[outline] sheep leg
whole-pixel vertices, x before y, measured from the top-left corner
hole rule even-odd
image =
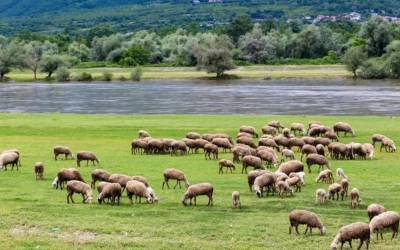
[[[194,196],[194,205],[197,206],[197,196]]]
[[[380,230],[381,241],[382,239],[383,241],[383,230]]]
[[[180,190],[182,188],[181,185],[181,181],[180,180],[178,181],[179,185]]]
[[[179,180],[176,181],[176,186],[175,184],[174,188],[175,190],[178,185],[179,181]]]
[[[308,231],[308,226],[307,224],[306,229],[304,233],[306,235]]]
[[[54,154],[54,158],[56,162],[57,160],[57,154]]]
[[[213,199],[212,195],[213,194],[209,195],[209,205],[213,206]]]
[[[295,228],[297,234],[300,234],[298,230],[298,225],[296,225]]]
[[[86,199],[84,193],[83,195],[82,193],[83,202],[84,204]]]
[[[352,247],[352,240],[349,240],[348,242],[350,246],[351,249]]]
[[[357,249],[357,250],[361,249],[362,245],[363,245],[364,241],[363,239],[360,239],[360,243]]]
[[[132,195],[133,194],[128,194],[128,198],[129,198],[131,204],[133,204]]]

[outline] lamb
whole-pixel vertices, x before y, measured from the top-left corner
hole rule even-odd
[[[316,202],[317,203],[321,204],[325,204],[326,203],[328,199],[328,195],[326,191],[323,189],[317,189],[315,194]]]
[[[398,212],[392,211],[388,211],[380,214],[372,218],[369,225],[370,231],[371,234],[376,233],[378,240],[378,234],[382,235],[381,236],[382,241],[383,239],[383,230],[386,228],[392,228],[393,233],[392,234],[392,239],[398,235],[399,224],[400,216]]]
[[[229,160],[224,159],[220,159],[222,160],[219,160],[219,174],[223,173],[223,168],[226,168],[226,174],[228,171],[229,168],[231,173],[232,173],[232,170],[235,170],[235,166],[233,162]]]
[[[241,194],[237,191],[234,191],[232,194],[232,207],[235,208],[241,208],[240,195]]]
[[[149,138],[151,137],[149,133],[147,131],[143,130],[139,130],[138,133],[138,138],[142,139],[145,138]]]
[[[68,204],[70,199],[74,204],[73,198],[72,198],[74,193],[78,193],[82,194],[83,199],[83,203],[91,203],[92,201],[92,191],[91,187],[87,184],[81,181],[73,180],[71,180],[67,182],[67,193],[68,191],[67,198],[67,202]]]
[[[321,171],[316,179],[316,181],[317,183],[321,181],[322,182],[329,183],[333,183],[334,181],[334,179],[333,174],[331,170],[323,170],[325,171]]]
[[[174,141],[171,145],[172,148],[171,155],[174,154],[176,155],[178,152],[179,151],[181,155],[184,155],[188,153],[188,149],[186,143],[184,141],[178,140],[176,141]]]
[[[280,121],[270,121],[267,125],[275,128],[279,131],[284,128],[283,124],[280,123]]]
[[[297,160],[292,160],[281,164],[278,169],[277,172],[281,172],[287,174],[285,175],[290,175],[290,173],[295,172],[300,172],[304,171],[304,167],[303,163]]]
[[[252,138],[248,137],[246,137],[242,136],[242,137],[237,138],[236,142],[240,144],[244,144],[249,146],[253,148],[257,148],[257,145],[253,142]]]
[[[192,205],[192,199],[194,199],[194,205],[196,206],[197,195],[198,196],[205,195],[209,197],[208,205],[213,205],[213,193],[214,189],[211,183],[200,183],[199,184],[195,184],[188,187],[187,191],[184,194],[182,198],[182,204],[186,206],[187,204],[187,200],[190,200],[190,205]]]
[[[346,196],[347,198],[348,194],[349,183],[348,179],[344,179],[346,178],[342,179],[340,184],[341,186],[341,192],[340,190],[341,199],[344,200],[344,196]]]
[[[256,137],[257,138],[258,138],[258,134],[256,128],[255,128],[251,126],[247,126],[243,125],[245,126],[241,126],[239,130],[241,132],[249,133],[250,134]]]
[[[351,200],[351,208],[354,209],[358,206],[361,201],[360,197],[360,193],[358,189],[357,188],[353,188],[350,194]]]
[[[299,234],[298,229],[298,225],[303,225],[303,224],[307,225],[306,229],[304,234],[306,234],[309,228],[310,230],[310,235],[312,232],[312,228],[318,228],[320,231],[321,235],[323,235],[326,233],[326,229],[322,223],[320,219],[315,213],[305,210],[294,210],[289,213],[290,228],[289,226],[289,234],[291,234],[292,228],[293,227],[295,227],[296,233]]]
[[[218,146],[215,145],[211,143],[208,143],[204,146],[205,158],[207,161],[207,156],[211,161],[211,153],[213,157],[213,159],[218,159]]]
[[[301,188],[303,184],[303,183],[300,177],[298,176],[293,176],[289,178],[286,181],[289,186],[293,191],[293,188],[295,188],[294,192],[301,192]]]
[[[286,181],[278,181],[276,184],[276,188],[280,197],[283,197],[284,193],[286,196],[288,192],[289,193],[292,195],[293,195],[293,189],[291,189],[288,182]]]
[[[262,129],[262,133],[265,135],[270,135],[275,136],[278,132],[278,131],[275,127],[269,126],[264,126]]]
[[[316,145],[317,154],[324,156],[325,156],[325,147],[321,144],[317,144],[319,145]]]
[[[334,183],[330,185],[328,191],[329,189],[329,199],[330,199],[334,200],[335,195],[337,196],[336,200],[340,199],[339,198],[339,194],[341,190],[341,185],[337,183]]]
[[[92,179],[91,186],[93,189],[95,186],[96,181],[102,181],[109,182],[109,179],[111,174],[108,172],[104,170],[100,169],[96,169],[92,171],[91,175]]]
[[[94,166],[96,161],[98,165],[100,162],[96,155],[92,152],[85,151],[81,151],[77,153],[77,166],[80,167],[80,162],[86,160],[87,162],[87,167],[90,160]]]
[[[371,138],[372,141],[372,145],[375,147],[376,142],[382,142],[383,139],[387,137],[386,136],[381,134],[373,134]]]
[[[17,153],[13,152],[4,152],[0,154],[0,169],[2,169],[4,167],[5,170],[7,170],[7,166],[10,165],[12,166],[12,171],[16,165],[18,171],[19,169],[19,156]]]
[[[173,168],[168,168],[164,170],[163,174],[164,180],[162,185],[162,189],[164,189],[164,185],[166,184],[169,190],[169,180],[175,180],[177,181],[175,187],[174,185],[174,190],[179,184],[179,188],[181,188],[181,181],[183,181],[188,188],[189,184],[189,183],[183,171]]]
[[[189,132],[186,134],[186,138],[194,140],[202,138],[201,137],[201,135],[199,133],[195,132]]]
[[[341,249],[342,249],[345,242],[349,242],[350,248],[352,248],[352,240],[355,239],[360,239],[360,243],[357,249],[361,249],[362,246],[365,241],[366,243],[366,248],[368,249],[370,241],[370,234],[369,225],[365,223],[360,222],[356,222],[348,225],[346,225],[340,228],[332,243],[331,244],[332,250],[337,250],[337,248],[340,241],[341,245]]]
[[[376,216],[385,212],[387,212],[386,211],[385,207],[379,204],[373,203],[368,206],[367,211],[369,219],[369,221],[370,221]]]
[[[65,160],[67,160],[69,155],[72,159],[73,158],[71,150],[68,147],[59,145],[53,148],[54,155],[54,159],[57,160],[58,156],[58,155],[62,154],[60,155],[65,155]]]
[[[148,203],[153,203],[155,200],[155,198],[151,191],[153,189],[150,189],[143,183],[139,181],[135,180],[131,180],[126,183],[126,189],[128,197],[132,205],[133,203],[132,197],[135,196],[136,198],[139,197],[139,203],[141,203],[141,198],[143,197],[147,199]]]
[[[252,188],[254,184],[255,179],[259,176],[265,173],[270,173],[269,171],[265,170],[252,170],[254,171],[250,171],[247,176],[248,180],[248,183],[250,191],[251,192],[253,191]]]
[[[344,132],[344,136],[347,136],[348,133],[351,133],[354,138],[355,134],[352,128],[348,123],[342,122],[338,122],[334,124],[333,128],[335,133],[339,136],[339,132]]]
[[[305,126],[301,123],[292,123],[291,125],[290,132],[293,132],[295,134],[298,132],[302,135],[306,134],[305,133]]]
[[[339,177],[343,179],[349,179],[345,174],[344,170],[342,168],[338,168],[336,171],[337,178],[338,177]]]
[[[316,154],[317,152],[316,148],[315,147],[315,146],[308,144],[306,144],[302,147],[301,152],[301,162],[303,159],[304,154],[306,157],[310,154]]]
[[[243,157],[242,162],[242,174],[243,172],[247,173],[247,169],[248,167],[252,167],[255,169],[263,169],[262,163],[261,159],[255,156],[249,155],[247,155]]]
[[[113,205],[116,203],[118,206],[120,203],[120,201],[122,193],[122,188],[120,184],[118,183],[114,183],[100,182],[98,186],[99,195],[98,196],[98,203],[101,204],[106,199],[107,199],[111,200],[111,204]]]
[[[329,169],[330,169],[330,165],[328,161],[324,156],[317,154],[311,154],[307,156],[306,161],[307,166],[310,174],[311,172],[311,166],[315,165],[319,165],[319,170],[325,166]]]
[[[395,152],[397,149],[395,144],[394,141],[388,138],[384,138],[382,141],[381,148],[380,146],[380,150],[381,152],[383,147],[384,148],[386,152]]]
[[[289,149],[286,149],[286,148],[282,150],[281,158],[281,162],[283,162],[287,159],[291,160],[295,160],[295,156],[293,151]]]
[[[43,180],[44,168],[44,166],[42,162],[36,162],[34,166],[34,173],[35,171],[36,180],[40,179]]]
[[[274,152],[272,152],[268,150],[262,150],[257,152],[257,156],[262,160],[266,162],[266,166],[272,166],[276,167],[278,162],[278,160]]]
[[[269,194],[269,192],[274,192],[275,188],[276,179],[274,175],[275,174],[269,173],[267,172],[256,177],[254,181],[254,185],[253,186],[257,196],[258,197],[260,198],[263,197],[264,189],[265,187],[267,190],[267,197]]]
[[[83,182],[85,182],[82,177],[78,169],[74,168],[62,168],[57,174],[57,176],[54,182],[53,181],[53,185],[57,190],[59,186],[61,190],[62,188],[63,190],[63,185],[68,181],[75,180]]]

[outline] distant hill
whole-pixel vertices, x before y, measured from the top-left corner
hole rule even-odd
[[[207,26],[228,22],[236,16],[245,14],[249,15],[254,19],[279,18],[324,14],[338,14],[356,11],[365,14],[376,12],[394,16],[400,7],[400,1],[390,0],[377,0],[373,1],[359,0],[241,0],[223,0],[223,3],[207,3],[203,0],[196,4],[189,0],[67,0],[0,0],[0,33],[5,34],[15,33],[23,29],[44,32],[54,32],[61,31],[67,28],[72,29],[86,29],[101,24],[111,24],[115,29],[123,31],[135,30],[147,28],[158,28],[173,25],[180,26],[194,22]]]

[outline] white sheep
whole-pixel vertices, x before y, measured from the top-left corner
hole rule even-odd
[[[323,189],[317,189],[315,193],[315,202],[321,204],[323,204],[327,202],[328,198],[328,193]]]

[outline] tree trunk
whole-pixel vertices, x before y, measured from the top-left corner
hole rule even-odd
[[[6,74],[2,73],[0,75],[0,81],[2,82],[4,79],[4,75]]]
[[[37,71],[35,70],[33,71],[34,75],[34,79],[36,82],[37,78]]]

